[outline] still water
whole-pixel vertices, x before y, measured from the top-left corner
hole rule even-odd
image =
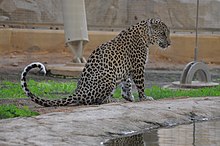
[[[182,125],[170,128],[164,128],[132,136],[126,137],[110,140],[104,144],[107,146],[220,146],[220,120],[216,120],[214,121],[210,121],[198,123],[196,123],[188,125]]]

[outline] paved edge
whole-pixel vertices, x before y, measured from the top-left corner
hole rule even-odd
[[[94,106],[75,108],[74,106],[72,112],[62,112],[50,113],[30,118],[19,118],[0,120],[0,145],[9,146],[18,145],[89,145],[87,146],[96,145],[100,145],[108,139],[118,137],[128,133],[139,132],[150,129],[183,124],[191,123],[193,118],[199,121],[204,120],[208,120],[218,118],[220,117],[220,97],[204,97],[202,98],[191,98],[174,100],[170,99],[169,100],[149,101],[133,103],[116,103]]]

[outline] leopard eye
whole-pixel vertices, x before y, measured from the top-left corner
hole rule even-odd
[[[158,29],[158,25],[153,25],[152,28],[153,29],[155,30]]]
[[[164,31],[160,33],[162,36],[166,36],[166,32]]]

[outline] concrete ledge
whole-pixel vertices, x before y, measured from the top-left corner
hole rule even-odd
[[[72,65],[66,64],[49,64],[51,65],[46,65],[47,70],[49,70],[52,74],[56,75],[71,76],[75,77],[79,77],[79,76],[81,73],[84,67],[83,65],[73,64]]]
[[[63,53],[63,52],[71,54],[71,53],[66,47],[64,43],[64,30],[43,30],[21,29],[0,29],[0,56],[9,54],[14,52],[18,53],[22,53],[26,52],[34,54],[59,53]],[[167,60],[181,62],[188,62],[193,60],[195,44],[195,35],[188,35],[184,34],[182,35],[174,34],[171,35],[172,46],[165,51],[159,50],[157,46],[150,47],[150,57],[166,59]],[[200,35],[199,38],[199,56],[198,54],[199,59],[208,63],[213,63],[220,64],[220,35]],[[103,32],[89,31],[89,37],[90,41],[86,45],[84,51],[84,56],[87,58],[96,47],[105,42],[111,39],[116,36],[119,32]]]
[[[17,145],[15,146],[24,145],[70,145],[97,146],[108,139],[118,137],[130,133],[141,132],[144,130],[190,123],[192,122],[192,117],[199,121],[220,118],[220,97],[206,97],[204,98],[193,98],[174,100],[149,101],[134,103],[123,103],[107,104],[98,106],[78,107],[72,107],[72,110],[68,112],[63,112],[51,113],[30,118],[19,118],[0,120],[0,145]],[[185,138],[185,133],[183,133],[182,138]]]

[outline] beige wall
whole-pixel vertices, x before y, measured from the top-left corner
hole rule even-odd
[[[8,53],[15,52],[19,53],[26,52],[40,53],[47,52],[54,52],[52,51],[58,52],[62,51],[64,48],[64,32],[60,30],[56,31],[50,30],[41,30],[21,29],[12,29],[8,28],[10,29],[0,29],[0,51],[1,49],[0,55],[3,55]]]
[[[42,30],[20,29],[0,29],[0,56],[9,54],[14,52],[23,54],[26,52],[35,54],[35,53],[39,54],[54,53],[71,53],[65,46],[64,41],[64,32],[61,30]],[[159,50],[157,46],[150,47],[150,55],[153,57],[166,59],[174,61],[185,62],[191,61],[193,60],[195,44],[195,39],[194,35],[179,35],[173,34],[171,36],[172,46],[165,51]],[[220,35],[199,35],[199,59],[209,63],[216,63],[220,64]],[[86,58],[96,47],[102,43],[107,41],[114,37],[118,32],[101,32],[89,31],[89,37],[90,41],[86,45],[84,54]]]

